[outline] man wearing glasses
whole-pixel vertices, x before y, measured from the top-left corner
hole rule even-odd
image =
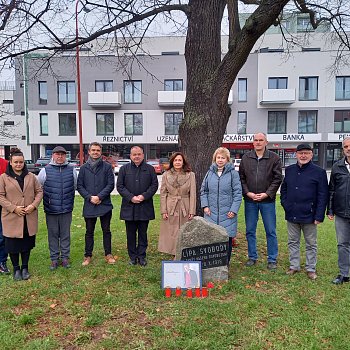
[[[285,211],[285,219],[287,220],[288,236],[288,243],[290,267],[286,274],[293,275],[300,271],[300,239],[302,230],[305,239],[306,261],[305,267],[308,278],[314,281],[317,277],[316,271],[317,253],[317,225],[323,222],[328,199],[328,187],[326,171],[312,162],[313,152],[310,144],[301,144],[297,146],[296,155],[297,163],[287,167],[285,171],[285,176],[281,188],[281,203]]]

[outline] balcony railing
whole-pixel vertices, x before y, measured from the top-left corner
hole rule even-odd
[[[161,106],[183,106],[185,101],[186,95],[186,91],[158,91],[158,105]],[[233,102],[233,94],[232,89],[229,94],[228,100],[228,104],[232,104]]]
[[[260,103],[261,105],[268,104],[291,104],[295,102],[296,98],[296,96],[295,89],[263,89],[261,98]]]
[[[121,105],[121,96],[120,92],[88,92],[88,102],[89,106],[94,107],[120,107]]]

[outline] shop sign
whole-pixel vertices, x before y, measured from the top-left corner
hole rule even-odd
[[[328,133],[328,141],[340,141],[340,142],[344,140],[346,137],[350,137],[350,134],[348,133]]]
[[[133,136],[103,136],[102,141],[102,142],[113,143],[132,143],[133,141]]]
[[[157,142],[165,142],[178,143],[178,135],[160,135],[156,137]]]
[[[254,134],[225,134],[223,138],[223,143],[242,142],[253,142],[254,138]]]

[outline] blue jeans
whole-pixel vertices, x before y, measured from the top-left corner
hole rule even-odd
[[[249,259],[254,260],[258,259],[257,247],[256,242],[256,231],[259,214],[260,210],[266,234],[267,246],[267,252],[268,256],[267,261],[275,263],[277,259],[278,253],[278,245],[276,231],[276,219],[275,202],[253,202],[245,200],[245,213],[246,233],[246,237],[248,245],[248,255]]]
[[[342,276],[349,277],[350,259],[350,219],[344,218],[339,216],[335,216],[335,225],[337,241],[338,253],[338,262],[339,272]]]
[[[7,260],[7,253],[5,251],[5,241],[3,235],[1,220],[1,209],[0,211],[0,263],[6,262]]]

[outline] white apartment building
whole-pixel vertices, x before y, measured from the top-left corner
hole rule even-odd
[[[269,142],[268,147],[280,155],[285,166],[295,161],[295,148],[301,142],[310,143],[314,148],[314,161],[327,169],[341,156],[341,140],[350,134],[350,67],[344,66],[333,76],[330,71],[338,51],[326,38],[325,32],[313,32],[304,46],[289,47],[288,51],[283,48],[281,34],[266,34],[255,47],[234,83],[228,102],[232,112],[222,144],[230,149],[232,157],[237,158],[252,147],[253,134],[259,131],[266,132]],[[82,119],[83,141],[86,150],[89,142],[96,141],[102,143],[104,153],[124,157],[129,155],[130,147],[135,144],[143,145],[147,158],[157,158],[169,155],[177,149],[179,125],[183,117],[183,106],[186,95],[186,69],[184,55],[185,37],[146,38],[142,49],[150,55],[118,56],[114,53],[99,55],[98,45],[82,48],[80,60],[81,70]],[[74,52],[66,52],[60,56],[52,57],[48,63],[45,52],[27,55],[17,63],[14,107],[28,124],[24,136],[31,149],[31,158],[48,155],[56,144],[63,145],[70,151],[73,158],[77,156],[79,149],[77,99],[76,58]],[[301,29],[305,32],[305,21],[300,21]],[[298,33],[299,18],[295,24]]]

